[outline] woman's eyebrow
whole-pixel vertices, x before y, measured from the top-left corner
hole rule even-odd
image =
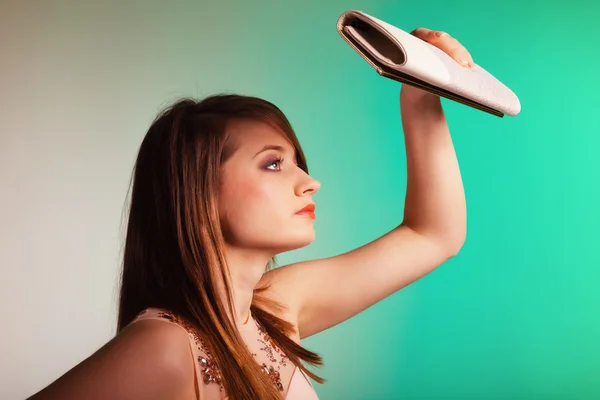
[[[282,146],[278,145],[269,144],[267,145],[266,145],[259,151],[255,154],[253,158],[254,158],[260,154],[261,153],[268,150],[275,150],[283,152],[286,152],[286,148]],[[294,157],[296,157],[296,153],[294,150]]]

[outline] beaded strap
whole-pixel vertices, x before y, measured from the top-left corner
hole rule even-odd
[[[222,375],[211,353],[202,338],[198,335],[193,327],[183,319],[168,311],[162,311],[157,314],[160,318],[168,320],[181,326],[186,329],[193,338],[196,345],[201,354],[198,358],[201,373],[205,384],[218,384],[220,388],[220,392],[224,390]],[[271,362],[277,363],[276,367],[262,363],[261,368],[271,379],[279,391],[283,392],[284,388],[281,379],[280,372],[281,368],[286,366],[289,359],[285,353],[278,347],[262,325],[252,317],[258,329],[260,338],[258,340],[263,346],[259,349],[263,351]],[[278,364],[275,355],[280,357]],[[257,353],[252,353],[253,357],[257,357]]]
[[[221,392],[224,388],[221,374],[218,367],[214,361],[213,357],[202,338],[198,335],[193,327],[186,321],[172,313],[167,311],[160,311],[157,316],[163,318],[179,325],[186,329],[193,338],[196,346],[202,355],[198,356],[198,361],[204,384],[209,385],[207,384],[215,383],[219,385]]]

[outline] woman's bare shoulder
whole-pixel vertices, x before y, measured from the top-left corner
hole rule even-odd
[[[138,321],[128,326],[96,352],[66,373],[30,399],[35,400],[51,399],[55,400],[88,399],[166,399],[195,399],[193,357],[190,350],[188,333],[177,325],[154,319]]]

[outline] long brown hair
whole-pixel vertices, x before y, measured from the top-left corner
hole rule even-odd
[[[201,101],[185,98],[168,107],[154,120],[141,144],[134,169],[123,259],[117,332],[121,332],[144,308],[155,307],[169,310],[193,326],[206,344],[220,369],[224,385],[230,399],[282,399],[281,395],[267,374],[261,370],[228,315],[234,315],[228,270],[224,255],[224,239],[218,212],[218,191],[221,165],[235,150],[227,134],[228,123],[236,119],[253,119],[269,123],[283,132],[296,149],[300,166],[308,173],[305,157],[290,123],[278,107],[262,99],[231,94],[211,96]],[[325,381],[305,368],[301,360],[318,367],[322,365],[321,357],[297,344],[287,336],[294,330],[292,324],[278,317],[271,310],[284,307],[261,295],[264,288],[256,288],[251,307],[253,315],[291,361],[319,383]],[[224,302],[215,290],[218,284],[223,285],[227,297]],[[272,268],[275,260],[271,260],[264,270]]]

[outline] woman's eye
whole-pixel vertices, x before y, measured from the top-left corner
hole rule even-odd
[[[281,168],[281,162],[284,160],[280,158],[273,161],[266,166],[267,169],[272,170],[279,171]]]

